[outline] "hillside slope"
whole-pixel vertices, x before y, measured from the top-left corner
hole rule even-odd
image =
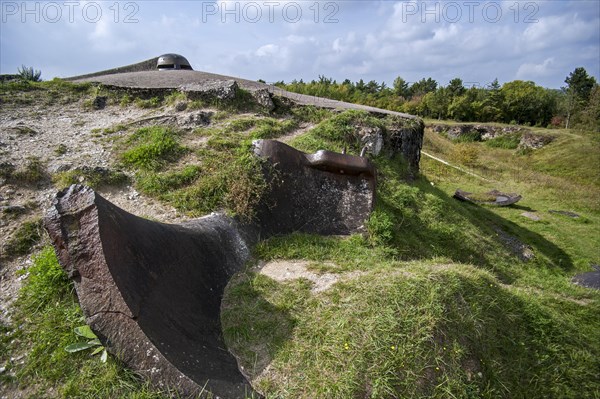
[[[428,158],[421,159],[421,174],[411,179],[402,157],[372,156],[378,170],[377,205],[364,234],[338,238],[298,234],[261,241],[254,249],[253,262],[228,285],[220,319],[227,344],[255,389],[270,398],[390,398],[403,397],[576,398],[600,396],[597,371],[600,367],[599,292],[570,283],[573,276],[600,263],[599,187],[587,165],[598,158],[598,137],[587,133],[555,131],[556,140],[541,149],[524,153],[479,143],[458,143],[427,129],[424,150],[489,180],[481,180]],[[220,209],[249,218],[262,184],[256,177],[255,165],[243,156],[251,138],[278,138],[307,153],[320,149],[361,151],[352,133],[359,127],[385,130],[395,119],[351,109],[343,111],[281,104],[269,112],[246,97],[240,102],[205,102],[175,92],[156,96],[136,96],[135,92],[90,84],[76,85],[55,81],[36,85],[0,85],[0,184],[2,252],[0,367],[0,394],[9,397],[82,397],[167,398],[175,393],[150,387],[111,357],[104,364],[87,352],[67,353],[64,347],[79,340],[73,330],[84,321],[71,287],[38,224],[55,191],[76,182],[87,184],[127,211],[158,221],[178,222]],[[450,197],[456,188],[479,192],[493,188],[521,193],[524,199],[514,207],[488,208],[462,203]],[[524,212],[537,213],[539,222],[522,216]],[[550,210],[576,212],[580,217],[574,218]]]

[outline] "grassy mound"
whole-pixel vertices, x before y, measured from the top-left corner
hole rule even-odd
[[[223,305],[222,324],[226,341],[257,388],[269,398],[395,398],[399,397],[458,398],[593,398],[600,390],[597,373],[600,368],[600,293],[571,284],[572,275],[600,262],[600,198],[598,135],[560,130],[551,132],[557,139],[539,150],[515,152],[516,135],[491,143],[457,143],[427,131],[423,150],[486,179],[477,178],[429,158],[421,158],[421,176],[407,182],[404,160],[383,155],[373,159],[378,169],[377,207],[367,224],[368,234],[345,237],[326,237],[296,234],[262,241],[254,248],[254,260],[307,260],[311,272],[319,276],[337,275],[341,281],[324,291],[314,292],[311,280],[274,281],[251,266],[229,283]],[[297,131],[290,144],[306,152],[325,149],[358,153],[361,147],[354,134],[357,125],[386,130],[394,120],[354,111],[337,113],[312,107],[280,107],[272,114],[248,114],[248,108],[239,103],[221,107],[209,104],[213,113],[211,125],[184,132],[165,125],[137,129],[118,125],[115,163],[108,172],[124,168],[137,190],[194,217],[220,208],[248,218],[265,187],[259,171],[262,165],[247,153],[254,138],[277,138]],[[4,386],[19,387],[25,397],[134,398],[167,398],[177,394],[151,389],[110,356],[107,364],[85,352],[70,354],[63,349],[78,340],[72,330],[84,322],[72,288],[49,246],[35,255],[13,313],[11,325],[0,326],[0,379]],[[103,94],[111,106],[164,107],[186,101],[189,110],[208,106],[177,95],[143,99],[97,87],[54,82],[0,85],[0,99],[23,105],[88,100]],[[495,209],[456,201],[451,196],[457,188],[472,192],[486,192],[494,189],[522,194],[523,198],[516,206]],[[54,178],[62,185],[75,180],[98,181],[98,185],[124,182],[124,175],[98,175],[80,170]],[[33,182],[46,177],[43,165],[34,160],[25,170],[0,169],[3,178]],[[37,218],[19,234],[23,254],[40,240]],[[580,218],[570,218],[550,210],[576,211]],[[523,212],[536,213],[542,219],[537,222],[522,216]],[[534,257],[525,263],[519,253],[526,248]]]

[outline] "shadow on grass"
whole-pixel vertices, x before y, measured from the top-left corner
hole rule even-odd
[[[295,322],[286,308],[274,305],[267,299],[272,292],[279,291],[281,295],[285,295],[287,290],[278,286],[276,282],[264,276],[250,272],[242,272],[233,277],[230,281],[225,291],[221,307],[221,321],[223,333],[227,346],[237,359],[239,368],[247,379],[251,381],[257,376],[261,374],[283,345],[290,340]]]
[[[378,208],[388,213],[394,219],[395,227],[393,245],[397,248],[399,257],[404,260],[425,259],[437,257],[448,258],[456,262],[469,263],[482,266],[497,273],[499,277],[508,282],[512,281],[509,263],[516,263],[508,260],[507,252],[523,260],[532,249],[536,259],[547,257],[546,265],[560,269],[566,273],[574,268],[572,260],[559,246],[542,236],[496,214],[484,206],[458,201],[433,185],[423,176],[412,183],[401,186],[395,186],[393,190],[384,187],[378,195]],[[523,207],[512,206],[518,209],[530,209]]]
[[[517,205],[519,204],[514,204],[509,207],[511,207],[515,209],[517,209],[529,212],[535,212],[536,210],[527,206]]]
[[[593,391],[599,386],[592,369],[597,362],[594,355],[598,348],[597,344],[588,338],[590,334],[595,335],[592,320],[595,310],[566,301],[551,302],[518,294],[514,291],[496,284],[491,280],[486,281],[458,278],[459,284],[448,291],[453,294],[444,299],[446,316],[440,326],[441,336],[441,346],[452,348],[455,339],[468,351],[464,368],[473,372],[482,372],[485,383],[480,385],[493,397],[545,398],[549,397],[576,398]],[[572,318],[559,316],[558,309],[576,316]],[[448,365],[455,359],[449,356]]]
[[[306,287],[301,281],[279,284],[261,275],[246,273],[239,276],[228,289],[223,317],[224,330],[230,348],[240,359],[240,364],[251,378],[260,374],[271,359],[276,359],[272,369],[259,381],[269,398],[315,397],[367,397],[373,381],[385,382],[393,397],[460,397],[577,398],[598,388],[594,372],[597,361],[597,340],[586,338],[594,336],[594,308],[567,301],[552,302],[497,283],[493,277],[472,267],[440,268],[431,265],[413,275],[376,273],[336,285],[329,291],[306,301]],[[388,349],[392,342],[398,355]],[[567,318],[560,314],[559,309],[571,315]]]

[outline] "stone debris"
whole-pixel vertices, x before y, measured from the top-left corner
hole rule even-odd
[[[273,101],[272,96],[268,89],[258,89],[252,93],[253,96],[257,103],[267,111],[269,112],[275,109],[275,105]]]
[[[574,212],[569,211],[557,210],[549,210],[548,212],[550,213],[557,214],[565,216],[572,218],[579,218],[580,216],[580,215]]]
[[[452,139],[458,139],[466,135],[470,136],[473,141],[486,141],[501,136],[514,133],[528,132],[528,129],[518,126],[509,126],[503,127],[490,125],[472,124],[452,125],[436,124],[432,124],[431,129],[437,133],[443,133]]]
[[[594,271],[579,274],[573,277],[572,282],[578,285],[588,288],[596,289],[600,289],[600,265],[593,264],[592,267]]]
[[[517,149],[530,149],[534,150],[539,149],[546,145],[550,143],[554,140],[554,137],[545,135],[541,135],[530,133],[525,133],[521,138],[520,142]]]
[[[524,212],[520,214],[520,215],[534,221],[538,221],[542,220],[542,217],[540,216],[535,212]]]
[[[361,144],[361,148],[366,148],[367,153],[369,153],[375,156],[379,155],[383,149],[384,143],[384,137],[382,129],[378,127],[369,127],[361,126],[356,129],[355,134],[360,138]]]
[[[238,83],[234,80],[228,80],[220,81],[208,81],[200,83],[189,83],[179,86],[178,90],[179,90],[187,95],[189,99],[193,100],[200,99],[215,98],[219,100],[230,100],[234,99],[239,89]]]

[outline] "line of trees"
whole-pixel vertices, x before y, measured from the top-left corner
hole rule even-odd
[[[498,122],[522,124],[534,126],[579,127],[600,131],[600,88],[594,77],[589,75],[584,68],[577,68],[565,78],[566,86],[559,90],[543,88],[530,81],[516,80],[500,85],[497,79],[485,87],[466,87],[460,78],[452,79],[447,86],[441,86],[431,76],[410,84],[401,77],[397,77],[391,87],[373,80],[352,82],[348,78],[341,83],[324,76],[307,83],[295,80],[288,84],[281,81],[275,84],[280,87],[293,92],[361,104],[438,119],[452,119],[458,121]]]

